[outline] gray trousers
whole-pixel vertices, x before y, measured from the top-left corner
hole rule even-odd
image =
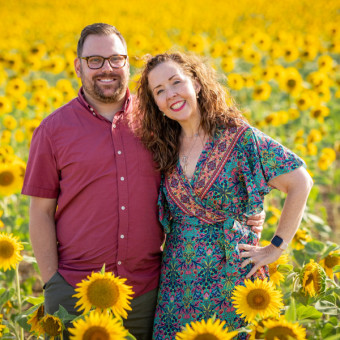
[[[123,319],[124,327],[138,340],[152,340],[152,331],[157,298],[157,289],[155,289],[136,298],[131,301],[131,305],[132,311],[129,311],[127,319]],[[80,315],[81,313],[77,311],[74,307],[78,299],[71,296],[76,293],[73,287],[67,283],[61,275],[57,271],[48,282],[44,285],[45,307],[45,313],[52,314],[58,310],[60,304],[67,310],[69,314]],[[63,340],[68,340],[70,334],[65,330],[63,336]],[[73,326],[69,323],[65,325],[66,329]]]

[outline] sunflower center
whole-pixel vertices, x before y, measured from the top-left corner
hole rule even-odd
[[[289,79],[287,82],[287,86],[290,88],[294,88],[296,85],[296,80],[292,79]]]
[[[7,259],[12,257],[15,251],[15,249],[12,243],[6,240],[2,240],[1,242],[0,240],[0,257],[3,258]]]
[[[87,329],[82,338],[84,340],[106,340],[110,339],[110,335],[105,328],[98,326],[93,326],[88,329]]]
[[[14,179],[14,174],[9,171],[4,171],[0,173],[0,186],[8,186],[13,183]]]
[[[99,279],[94,281],[89,285],[88,290],[88,298],[91,304],[97,308],[105,309],[113,306],[117,303],[119,296],[119,290],[114,282],[110,280],[103,278],[105,279]]]
[[[57,319],[52,318],[54,317],[49,317],[42,321],[41,323],[44,330],[47,335],[56,337],[56,336],[60,335],[61,331],[61,326]]]
[[[279,326],[269,329],[266,333],[266,339],[268,340],[272,340],[276,339],[283,340],[295,339],[298,337],[297,336],[290,328],[283,326]]]
[[[214,335],[210,333],[202,333],[204,334],[200,334],[196,336],[195,336],[194,340],[219,340],[219,338]]]
[[[310,274],[309,274],[307,279],[305,283],[307,285],[308,285],[312,282],[314,278],[312,273]]]
[[[250,291],[247,296],[247,302],[250,307],[254,309],[261,310],[266,309],[270,302],[270,298],[269,293],[262,289],[255,289],[251,291]]]
[[[339,262],[340,257],[339,259],[337,256],[327,256],[325,259],[325,266],[329,268],[334,268],[332,267],[336,266]]]

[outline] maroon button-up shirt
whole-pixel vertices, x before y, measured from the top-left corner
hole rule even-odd
[[[58,205],[55,217],[58,246],[58,270],[65,280],[74,286],[93,271],[99,271],[105,262],[107,272],[111,271],[123,278],[127,278],[127,284],[132,285],[136,297],[157,287],[160,273],[161,253],[160,248],[164,237],[158,218],[157,200],[161,175],[155,170],[151,155],[133,134],[128,125],[134,98],[127,92],[125,105],[121,112],[116,113],[112,123],[97,113],[85,100],[80,90],[77,98],[60,108],[43,120],[40,126],[35,130],[32,141],[22,194],[46,198],[57,198]]]

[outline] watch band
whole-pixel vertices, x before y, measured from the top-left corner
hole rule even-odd
[[[288,245],[289,244],[285,242],[280,236],[276,235],[275,235],[271,241],[271,245],[272,244],[276,247],[282,249],[280,250],[284,250],[287,249]]]

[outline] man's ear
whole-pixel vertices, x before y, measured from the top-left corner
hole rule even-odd
[[[80,58],[76,58],[74,61],[74,66],[77,77],[80,78],[81,76],[81,63]]]

